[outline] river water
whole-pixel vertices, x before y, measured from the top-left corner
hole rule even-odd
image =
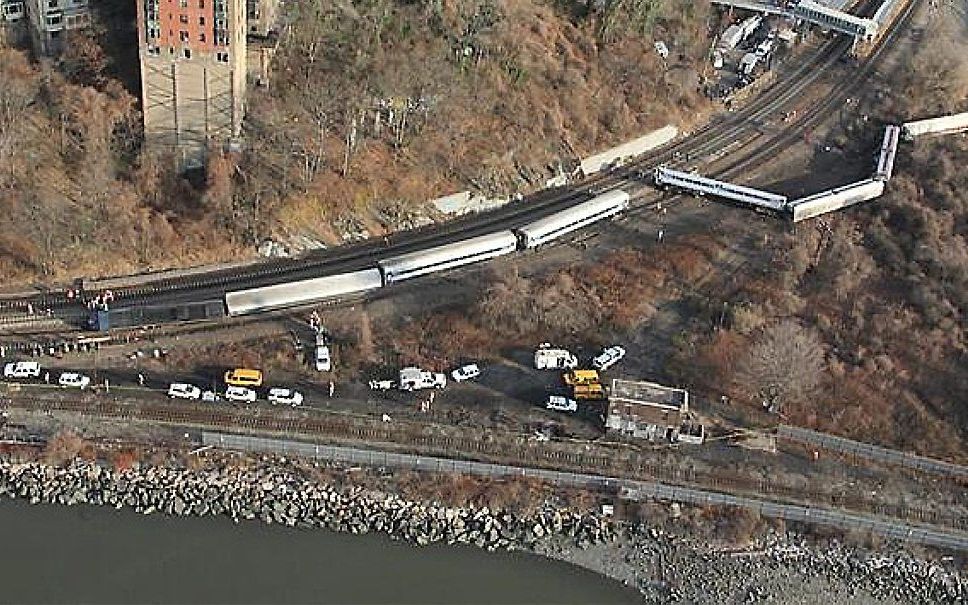
[[[471,547],[437,546],[416,548],[375,535],[356,536],[317,530],[301,530],[256,522],[235,524],[224,518],[176,518],[159,515],[141,516],[130,511],[86,506],[64,507],[37,505],[6,499],[0,500],[0,602],[33,603],[399,603],[639,603],[634,592],[581,568],[520,553],[490,553]]]

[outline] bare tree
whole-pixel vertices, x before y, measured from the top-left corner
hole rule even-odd
[[[804,327],[792,320],[786,320],[764,330],[738,366],[735,379],[751,399],[759,400],[772,411],[780,412],[784,405],[801,401],[816,393],[826,371],[825,351],[814,330]]]

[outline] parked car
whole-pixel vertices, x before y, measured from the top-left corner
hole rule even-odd
[[[455,382],[460,382],[479,377],[481,374],[481,370],[477,364],[467,364],[456,369],[451,372],[451,376]]]
[[[287,404],[295,407],[301,405],[303,401],[303,395],[297,391],[286,388],[271,388],[268,393],[268,399],[271,403],[278,404]]]
[[[604,371],[608,369],[624,358],[626,352],[623,347],[616,345],[605,349],[597,356],[592,359],[592,366],[599,370]]]
[[[83,389],[90,385],[91,381],[90,377],[76,373],[70,372],[66,372],[59,375],[58,384],[61,386],[70,387],[74,387]]]
[[[547,400],[546,404],[546,408],[551,410],[573,412],[577,411],[578,406],[576,401],[563,396],[554,395],[550,395]]]
[[[201,400],[207,402],[217,402],[221,400],[221,396],[217,392],[209,390],[205,390],[201,396]]]
[[[385,391],[390,390],[396,388],[397,384],[394,380],[370,380],[368,383],[369,388],[372,390]]]
[[[325,333],[319,332],[316,336],[314,354],[315,370],[322,372],[332,370],[332,361],[329,346],[329,339]]]
[[[168,390],[168,396],[171,398],[175,398],[197,400],[201,395],[201,389],[193,385],[182,383],[172,383]]]
[[[41,368],[39,363],[34,361],[8,362],[4,367],[3,375],[7,378],[35,378],[39,377]]]
[[[257,395],[255,391],[244,387],[234,386],[229,386],[226,390],[224,395],[227,400],[236,402],[249,403],[253,403],[256,401]]]

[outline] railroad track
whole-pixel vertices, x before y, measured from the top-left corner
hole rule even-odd
[[[181,278],[166,278],[147,284],[115,288],[115,296],[121,305],[174,303],[223,296],[226,290],[253,287],[354,269],[372,265],[375,257],[393,255],[502,228],[512,227],[551,213],[593,194],[619,187],[635,180],[656,164],[681,164],[681,157],[705,157],[732,145],[742,149],[761,137],[760,125],[795,100],[831,67],[845,52],[848,44],[838,39],[824,44],[806,56],[790,74],[774,83],[726,121],[710,123],[675,145],[655,151],[628,165],[587,179],[569,191],[549,190],[533,195],[527,203],[515,203],[483,215],[467,217],[393,236],[389,247],[368,241],[306,256],[302,259],[269,261],[241,268],[203,273]],[[769,141],[764,147],[714,174],[727,176],[752,166],[794,139],[824,115],[820,106],[815,106],[785,132]],[[59,316],[77,302],[68,302],[63,292],[51,292],[26,299],[0,301],[0,318],[5,310],[22,311],[28,304],[57,310]],[[900,28],[900,23],[882,41],[877,50],[864,64],[862,77],[847,79],[855,87],[866,81],[881,50]],[[32,331],[30,322],[18,324],[21,332],[48,331],[49,326],[38,321]],[[841,97],[842,86],[821,106],[827,109]],[[637,205],[640,212],[648,209],[652,198]],[[75,325],[79,320],[73,316],[69,321]]]
[[[676,485],[708,488],[739,495],[759,494],[794,503],[823,503],[845,509],[968,530],[968,518],[950,513],[877,501],[854,494],[843,494],[782,484],[771,479],[755,478],[731,470],[701,471],[651,459],[642,454],[626,452],[620,455],[602,448],[586,452],[576,452],[565,444],[528,441],[515,434],[493,433],[481,439],[427,432],[428,426],[398,421],[391,425],[366,417],[309,414],[281,415],[274,410],[227,409],[196,405],[139,403],[133,405],[116,400],[107,402],[94,395],[71,400],[11,398],[5,403],[9,407],[48,413],[64,412],[129,421],[143,421],[213,430],[268,435],[300,436],[336,443],[356,443],[381,444],[388,449],[423,455],[442,455],[481,462],[498,463],[643,480],[657,480]]]

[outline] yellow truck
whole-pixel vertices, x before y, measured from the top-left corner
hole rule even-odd
[[[596,384],[600,383],[599,375],[597,370],[573,370],[565,373],[564,372],[563,379],[566,385],[571,386]]]
[[[597,382],[593,382],[591,383],[573,385],[573,391],[574,399],[579,400],[587,400],[598,401],[606,399],[606,393],[602,384]]]

